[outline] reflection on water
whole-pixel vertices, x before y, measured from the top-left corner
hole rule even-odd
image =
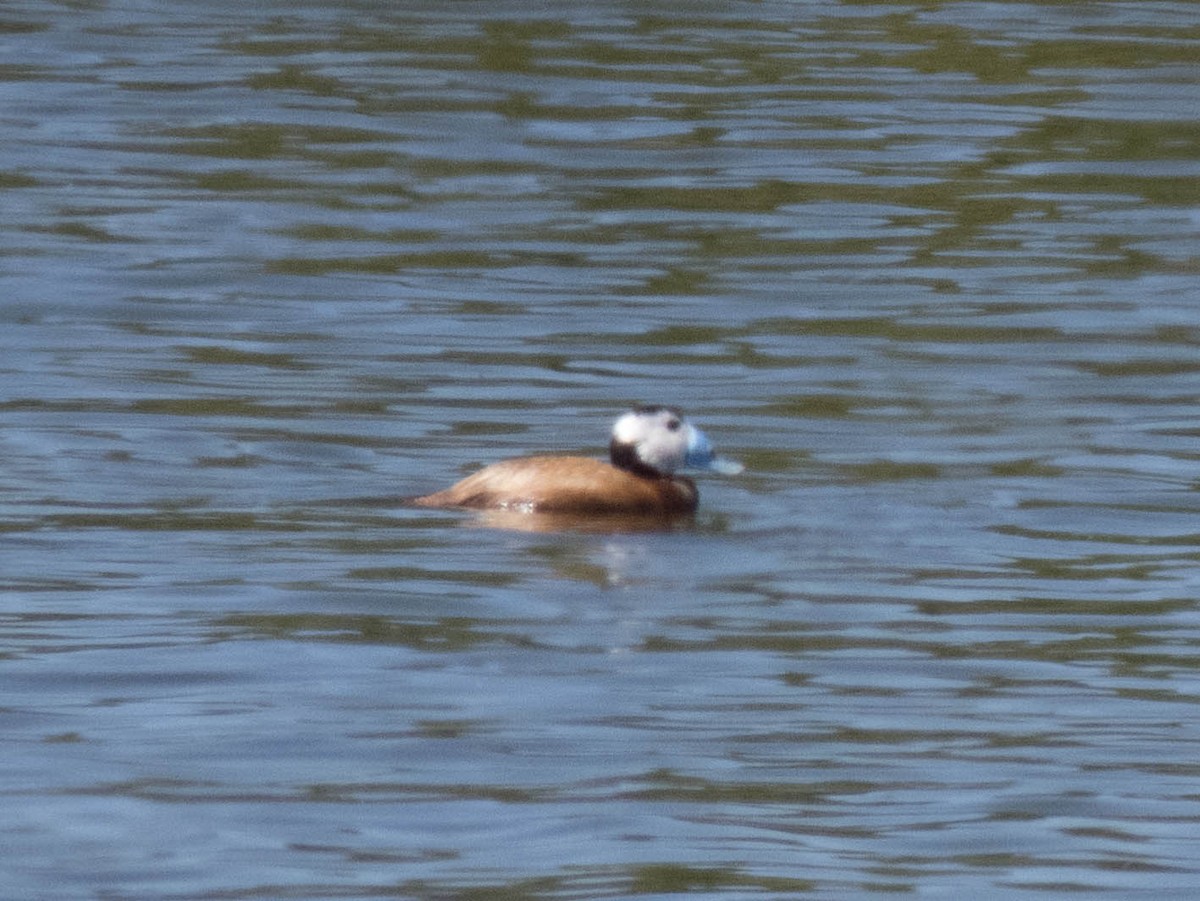
[[[581,5],[321,4],[71,5],[17,0],[3,13],[0,305],[0,616],[8,892],[25,897],[592,897],[684,893],[737,896],[1188,891],[1195,882],[1197,642],[1197,205],[1196,34],[1191,4],[677,4],[620,10]],[[676,523],[581,522],[413,509],[404,500],[488,462],[525,453],[596,454],[595,436],[631,402],[683,406],[747,472],[704,482],[697,517]]]
[[[694,517],[690,515],[619,515],[583,516],[574,514],[544,513],[498,509],[473,512],[469,523],[488,527],[533,532],[552,533],[568,531],[603,534],[608,533],[636,533],[685,528],[692,524]]]

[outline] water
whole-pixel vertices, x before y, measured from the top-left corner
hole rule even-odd
[[[1192,4],[595,4],[53,3],[15,0],[0,14],[0,636],[4,894],[16,898],[570,898],[690,895],[731,898],[1178,896],[1197,886],[1200,654],[1196,397],[1200,390],[1198,41]],[[611,420],[633,401],[680,404],[747,473],[703,479],[697,520],[658,532],[529,528],[401,503],[504,455],[553,451],[601,453]]]

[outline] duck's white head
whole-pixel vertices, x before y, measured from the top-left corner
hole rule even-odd
[[[636,408],[618,419],[614,425],[610,445],[610,457],[614,466],[644,476],[669,476],[679,469],[686,467],[710,470],[725,474],[736,474],[744,469],[740,463],[716,455],[710,441],[704,433],[687,422],[677,409],[659,406],[645,406]]]

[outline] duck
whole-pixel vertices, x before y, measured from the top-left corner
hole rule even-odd
[[[668,516],[694,513],[700,496],[693,480],[676,474],[678,469],[689,468],[733,475],[744,469],[739,462],[717,455],[707,435],[689,423],[677,408],[666,406],[637,406],[617,419],[612,428],[608,461],[578,456],[547,455],[511,459],[489,465],[444,490],[413,499],[414,504],[425,507],[515,511],[550,514],[624,516]]]

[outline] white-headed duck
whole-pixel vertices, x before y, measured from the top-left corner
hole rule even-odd
[[[575,456],[535,456],[504,461],[485,467],[449,488],[414,500],[417,505],[432,507],[458,507],[582,515],[671,515],[695,512],[699,494],[692,479],[674,474],[684,466],[730,474],[742,471],[742,465],[716,455],[706,435],[686,421],[677,409],[660,406],[641,406],[625,414],[614,423],[609,449],[610,462]]]

